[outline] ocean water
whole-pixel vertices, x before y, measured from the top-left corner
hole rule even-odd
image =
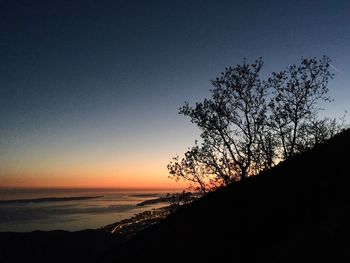
[[[74,231],[86,229],[93,229],[125,219],[143,211],[161,207],[168,204],[162,203],[140,207],[136,205],[143,201],[165,195],[170,190],[138,190],[128,191],[124,190],[74,189],[0,189],[0,232],[8,231],[23,232],[38,230],[63,230]],[[73,200],[68,199],[67,197],[92,197],[95,196],[101,196],[97,198]],[[33,201],[29,199],[49,198],[45,200]],[[63,198],[59,201],[54,201],[54,198]],[[22,200],[14,202],[8,202],[8,200]]]

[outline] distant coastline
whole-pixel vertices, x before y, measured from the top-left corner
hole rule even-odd
[[[28,199],[24,199],[4,200],[0,200],[0,205],[3,204],[22,203],[31,203],[50,202],[58,202],[71,201],[82,200],[100,198],[104,196],[77,196],[75,197],[54,197],[40,198]]]
[[[149,194],[132,194],[129,196],[134,197],[138,197],[142,198],[155,197],[161,195],[158,193],[151,193]]]

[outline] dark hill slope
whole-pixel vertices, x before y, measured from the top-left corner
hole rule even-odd
[[[23,233],[7,232],[0,232],[0,263],[40,262],[51,263],[62,263],[91,262],[100,257],[119,242],[115,235],[95,230],[87,230],[72,232],[56,230],[58,231],[36,231]]]
[[[142,262],[178,260],[187,262],[191,260],[197,262],[213,260],[217,261],[248,262],[301,262],[305,261],[350,262],[349,221],[346,215],[350,207],[349,171],[350,157],[350,131],[348,130],[322,145],[316,147],[312,150],[244,182],[235,184],[210,194],[180,210],[158,224],[143,231],[127,242],[116,247],[100,260],[106,262],[135,262],[140,259]]]

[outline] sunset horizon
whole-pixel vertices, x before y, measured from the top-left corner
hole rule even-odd
[[[282,1],[278,0],[212,1],[186,0],[169,1],[115,0],[0,0],[0,263],[34,262],[66,263],[167,262],[302,262],[350,262],[347,216],[350,202],[348,161],[350,148],[350,1],[310,0]]]
[[[199,130],[186,117],[178,115],[178,109],[187,101],[192,104],[210,96],[211,82],[228,66],[233,66],[242,62],[245,57],[248,64],[260,57],[264,59],[263,77],[297,62],[303,57],[320,57],[325,54],[331,58],[331,71],[336,77],[329,82],[330,94],[334,102],[322,105],[326,110],[320,114],[340,118],[348,108],[348,102],[350,94],[347,88],[350,82],[348,71],[350,59],[347,50],[348,39],[343,37],[344,29],[329,25],[327,21],[346,21],[345,8],[319,2],[319,16],[305,15],[315,7],[311,4],[293,6],[286,4],[281,6],[266,2],[267,7],[257,1],[251,6],[247,4],[239,5],[232,3],[197,5],[193,3],[159,3],[152,7],[145,3],[137,5],[136,10],[132,3],[90,3],[66,5],[59,2],[10,5],[5,2],[2,9],[3,27],[2,55],[0,77],[1,88],[0,165],[0,185],[45,187],[50,186],[79,187],[108,186],[118,187],[185,186],[168,178],[167,166],[174,156],[181,155],[199,138]],[[245,26],[237,27],[251,12],[259,14]],[[286,16],[273,19],[273,14],[283,12]],[[301,19],[296,18],[291,10],[298,10]],[[323,29],[315,34],[315,27]],[[239,36],[240,41],[235,41],[234,36]]]

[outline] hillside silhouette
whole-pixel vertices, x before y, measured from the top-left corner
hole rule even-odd
[[[133,262],[140,259],[144,262],[155,261],[186,261],[193,260],[197,262],[205,261],[260,262],[299,262],[303,261],[350,262],[348,247],[349,220],[346,214],[350,208],[349,169],[350,129],[307,152],[281,164],[246,181],[236,183],[211,193],[185,207],[154,226],[143,231],[130,240],[117,246],[107,253],[99,262]]]
[[[348,252],[349,220],[347,213],[350,207],[349,170],[350,129],[321,145],[315,147],[309,151],[245,181],[236,183],[208,194],[194,202],[182,207],[162,221],[140,232],[124,243],[115,235],[95,230],[73,232],[61,231],[36,231],[29,233],[0,233],[0,262],[138,262],[160,261],[165,262],[202,262],[315,262],[319,261],[332,262],[350,262],[350,256]]]

